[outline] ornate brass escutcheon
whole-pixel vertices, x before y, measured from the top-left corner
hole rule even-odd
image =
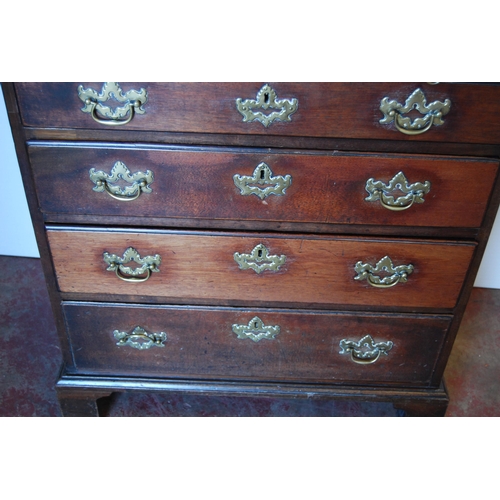
[[[341,340],[339,344],[341,349],[338,353],[343,354],[351,353],[351,361],[360,364],[370,364],[376,362],[379,358],[381,354],[387,355],[393,346],[393,342],[391,341],[375,343],[373,339],[370,335],[366,335],[357,342],[345,339]]]
[[[270,195],[285,195],[286,189],[290,186],[292,179],[291,175],[279,176],[274,176],[272,171],[266,163],[262,162],[255,169],[252,176],[242,176],[236,173],[233,177],[235,185],[239,188],[242,195],[251,195],[253,194],[263,200]]]
[[[147,92],[143,87],[139,90],[130,90],[124,94],[119,84],[115,82],[105,82],[100,93],[91,88],[86,89],[81,85],[78,86],[78,96],[85,104],[81,110],[86,113],[89,113],[96,122],[101,124],[113,126],[125,125],[131,121],[135,114],[144,114],[145,110],[142,106],[146,103],[148,98]],[[119,106],[114,109],[103,104],[112,98],[125,105]]]
[[[94,191],[99,192],[107,192],[111,197],[120,201],[132,201],[138,198],[141,193],[152,193],[150,185],[154,179],[153,172],[149,170],[145,172],[138,171],[132,174],[126,165],[122,161],[117,161],[112,168],[110,174],[103,171],[97,171],[94,167],[89,170],[90,179],[95,184]],[[122,188],[118,185],[114,185],[121,180],[131,185]]]
[[[426,97],[421,89],[417,88],[407,99],[404,105],[394,100],[384,97],[381,102],[380,111],[384,114],[384,118],[380,119],[380,124],[389,124],[393,122],[398,130],[403,133],[409,135],[414,135],[421,134],[429,130],[433,126],[439,126],[444,123],[443,116],[450,112],[451,102],[448,98],[443,102],[439,101],[435,101],[427,105]],[[404,115],[408,113],[415,108],[423,117],[416,118],[412,121],[410,117]]]
[[[280,333],[280,328],[278,325],[272,326],[266,326],[260,318],[257,316],[251,319],[247,325],[232,324],[232,331],[237,335],[239,339],[246,339],[248,338],[258,343],[261,339],[274,339],[276,335]]]
[[[164,343],[167,338],[166,332],[153,333],[149,333],[143,328],[137,325],[131,333],[123,332],[118,330],[114,330],[113,334],[116,340],[118,340],[116,345],[121,346],[128,346],[140,350],[145,350],[154,347],[164,347]]]
[[[389,288],[399,283],[403,283],[407,281],[408,275],[412,273],[414,268],[413,264],[394,266],[391,260],[387,255],[374,266],[370,264],[365,264],[360,261],[355,264],[355,271],[359,274],[353,278],[360,281],[366,279],[370,285],[379,288]],[[387,272],[391,275],[382,277],[376,275],[383,272]]]
[[[266,83],[257,93],[256,99],[246,99],[236,98],[236,105],[237,109],[243,116],[243,122],[249,122],[258,121],[267,127],[275,121],[287,122],[291,121],[291,115],[298,109],[298,101],[296,98],[286,99],[278,99],[275,90]],[[268,109],[275,110],[279,110],[266,114],[262,111],[267,111]]]
[[[119,278],[128,282],[143,282],[150,278],[152,272],[160,272],[159,268],[161,261],[160,255],[148,256],[142,258],[134,247],[129,247],[124,253],[122,257],[104,252],[103,257],[104,262],[108,264],[107,271],[114,271]],[[133,262],[135,262],[141,266],[134,268],[124,265]]]
[[[432,184],[427,180],[423,183],[419,182],[413,184],[409,184],[403,172],[399,172],[386,184],[382,181],[376,181],[372,178],[368,179],[365,188],[369,195],[365,200],[373,202],[380,201],[381,205],[386,208],[393,211],[401,211],[406,210],[411,207],[414,203],[423,203],[425,194],[429,193]],[[397,191],[403,192],[403,196],[396,197],[394,196]]]
[[[259,244],[254,248],[250,254],[241,254],[237,252],[234,254],[234,258],[240,269],[244,270],[249,269],[253,269],[258,274],[267,270],[276,272],[286,261],[286,256],[284,255],[279,256],[275,255],[269,255],[269,251],[263,244]]]

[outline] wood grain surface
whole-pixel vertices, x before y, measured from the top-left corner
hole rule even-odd
[[[186,391],[190,393],[306,397],[339,397],[392,402],[411,414],[444,415],[448,399],[441,379],[500,201],[500,185],[498,180],[500,84],[362,83],[122,83],[123,90],[147,88],[146,114],[135,116],[128,125],[112,127],[94,122],[76,93],[79,84],[100,91],[103,82],[3,84],[8,112],[66,362],[57,385],[65,415],[98,415],[96,398],[127,390]],[[442,124],[414,137],[400,133],[393,124],[381,125],[380,102],[385,97],[403,103],[417,87],[424,92],[427,102],[451,100],[451,107]],[[127,204],[93,191],[88,171],[91,167],[109,172],[116,160],[124,162],[131,170],[154,170],[153,192]],[[402,170],[410,183],[429,181],[432,187],[424,202],[400,213],[366,201],[365,183],[370,178],[387,182]],[[276,122],[267,127],[257,122],[244,122],[236,107],[236,98],[253,99],[263,84],[270,84],[280,99],[298,98],[298,108],[288,123]],[[131,246],[143,256],[161,254],[160,270],[143,283],[126,283],[105,268],[104,251],[120,255]],[[275,175],[292,175],[292,183],[284,196],[242,196],[232,180],[235,174],[250,176],[259,162],[266,162]],[[354,279],[356,262],[375,264],[388,255],[395,265],[413,265],[408,281],[384,290]],[[368,333],[376,342],[393,341],[391,352],[370,365],[359,365],[338,351],[341,339],[357,340]],[[260,243],[273,255],[286,255],[286,261],[277,272],[238,269],[234,253],[249,253]],[[116,344],[114,329],[130,332],[137,326],[168,335],[164,346],[141,351]],[[231,326],[247,323],[257,315],[267,325],[281,326],[274,340],[238,339]]]
[[[60,291],[93,294],[104,293],[114,295],[158,296],[173,304],[178,299],[211,301],[215,304],[300,305],[307,307],[336,304],[450,309],[454,307],[475,248],[473,243],[432,242],[417,240],[406,240],[332,237],[256,235],[219,233],[149,232],[57,230],[48,230],[48,238]],[[128,247],[134,247],[141,256],[160,254],[161,258],[160,272],[153,273],[147,282],[129,284],[119,279],[114,272],[106,271],[107,265],[103,259],[104,251],[121,256]],[[395,266],[413,264],[414,270],[406,282],[387,289],[374,288],[365,281],[356,281],[354,267],[358,261],[374,265],[387,254]],[[236,252],[249,254],[259,244],[266,245],[270,255],[286,255],[286,263],[277,271],[265,271],[259,274],[251,269],[241,270],[233,257]]]
[[[144,217],[205,220],[210,226],[210,220],[253,221],[336,224],[361,224],[373,226],[442,227],[480,227],[498,168],[498,162],[493,160],[424,156],[330,153],[287,153],[262,151],[256,152],[250,149],[226,150],[211,148],[138,147],[90,144],[46,144],[29,146],[41,210],[47,214],[86,216],[100,216],[104,225],[108,216],[138,217],[138,226]],[[151,193],[145,193],[130,202],[115,200],[105,192],[94,192],[95,185],[90,179],[88,170],[93,169],[109,174],[117,161],[123,162],[132,173],[151,171],[154,176]],[[431,188],[423,203],[415,203],[409,209],[397,212],[386,209],[378,202],[365,201],[369,194],[366,190],[367,179],[388,183],[398,172],[403,172],[410,184],[429,181]],[[270,195],[263,199],[255,195],[242,195],[232,178],[236,175],[250,177],[261,162],[267,164],[275,176],[291,175],[291,184],[282,195]]]
[[[121,83],[124,93],[132,89],[146,88],[148,100],[144,107],[146,114],[136,115],[122,130],[181,132],[185,133],[303,136],[303,137],[336,137],[336,138],[385,139],[386,140],[419,142],[419,141],[469,142],[469,143],[498,144],[497,116],[500,114],[500,85],[448,84],[431,85],[426,83],[273,83],[273,82],[260,83]],[[90,115],[82,112],[83,103],[76,92],[80,84],[100,92],[104,82],[75,82],[75,83],[15,83],[24,126],[45,128],[117,129],[99,124]],[[428,132],[411,137],[396,130],[394,124],[384,125],[379,123],[384,114],[379,110],[382,98],[387,97],[402,104],[419,87],[425,93],[427,103],[449,99],[452,104],[442,126],[433,126]],[[243,117],[236,108],[236,98],[255,99],[257,93],[265,83],[269,83],[276,92],[279,99],[298,98],[298,110],[291,116],[291,122],[273,122],[268,128],[258,122],[243,122]]]
[[[393,384],[425,385],[430,377],[450,321],[448,316],[360,314],[272,310],[192,307],[143,306],[116,304],[65,303],[63,307],[75,362],[76,373],[207,378],[244,379],[275,381],[330,382],[350,382],[374,385],[389,381]],[[375,342],[394,342],[391,350],[372,364],[362,365],[352,362],[350,354],[340,354],[339,342],[343,339],[358,341],[365,335],[371,335]],[[115,330],[130,332],[139,325],[151,333],[165,332],[167,337],[164,346],[141,350],[126,346],[118,346],[113,334]],[[281,331],[272,339],[263,339],[257,342],[247,339],[239,339],[232,329],[233,324],[246,324],[257,315],[266,325],[278,325]]]

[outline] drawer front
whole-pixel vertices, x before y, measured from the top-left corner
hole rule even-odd
[[[197,150],[158,147],[140,148],[100,146],[95,144],[62,146],[42,145],[29,146],[41,209],[47,214],[201,219],[379,225],[392,226],[480,227],[498,168],[497,161],[389,155],[270,154],[265,152]],[[127,181],[119,178],[120,173]]]
[[[94,305],[83,303],[66,303],[63,307],[76,369],[79,373],[204,378],[248,379],[265,381],[346,382],[372,384],[392,382],[425,385],[431,376],[450,322],[450,317],[442,316],[321,313],[219,308],[117,305]]]
[[[475,244],[400,240],[364,239],[341,237],[318,237],[227,234],[223,233],[149,232],[63,230],[54,228],[47,232],[60,290],[66,292],[131,296],[161,297],[165,300],[181,303],[276,305],[328,306],[334,304],[423,308],[454,308],[475,248]],[[134,268],[142,266],[136,277],[123,267]]]
[[[23,124],[29,127],[108,129],[233,134],[279,135],[291,136],[460,142],[495,144],[499,138],[494,118],[500,114],[500,86],[477,84],[371,83],[270,83],[266,90],[263,83],[124,83],[113,89],[111,84],[105,89],[102,82],[82,83],[17,83],[16,87]],[[409,121],[410,133],[416,124],[415,118],[421,119],[421,130],[427,130],[417,135],[403,133],[405,121]],[[106,100],[110,89],[123,95],[122,102],[115,99]],[[414,104],[424,111],[414,116],[415,110],[406,113],[405,108],[411,109]],[[85,104],[85,100],[92,92],[95,105]],[[106,112],[116,113],[116,119],[106,117]],[[138,108],[133,106],[134,101],[142,105]],[[399,129],[394,125],[396,116]]]

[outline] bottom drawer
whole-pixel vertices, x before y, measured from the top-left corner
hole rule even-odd
[[[63,306],[76,372],[82,374],[157,376],[174,378],[209,379],[334,383],[393,384],[428,385],[452,316],[407,315],[250,309],[112,304],[67,302]]]

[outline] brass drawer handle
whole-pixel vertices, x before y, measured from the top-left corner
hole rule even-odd
[[[277,256],[279,255],[269,255],[269,250],[262,244],[259,245],[255,246],[250,254],[246,254],[234,253],[234,259],[241,270],[252,269],[258,274],[267,270],[275,272],[279,270],[281,266],[286,262],[286,255]]]
[[[291,121],[291,115],[298,109],[298,99],[294,98],[288,99],[278,99],[275,90],[266,83],[258,92],[255,99],[246,99],[236,98],[236,105],[237,109],[243,116],[243,122],[249,122],[258,121],[267,127],[275,121],[287,122]],[[266,114],[260,110],[268,111],[268,109],[275,110],[279,110]]]
[[[252,318],[247,325],[243,324],[244,325],[232,324],[232,331],[236,334],[239,339],[246,339],[248,338],[255,342],[258,342],[263,339],[274,339],[276,335],[280,333],[280,327],[277,325],[272,326],[268,325],[266,326],[260,318],[256,316],[257,317]]]
[[[164,344],[167,338],[166,332],[153,333],[149,333],[143,328],[138,326],[130,333],[117,330],[114,330],[113,334],[116,340],[118,340],[116,346],[128,346],[140,350],[144,350],[153,347],[165,347]]]
[[[376,181],[372,178],[368,179],[365,188],[369,195],[365,200],[373,202],[380,201],[381,205],[386,208],[393,211],[401,211],[409,209],[415,203],[423,203],[425,194],[429,193],[432,184],[428,181],[422,183],[418,182],[413,184],[409,184],[403,172],[398,172],[387,185],[382,181]],[[394,193],[398,190],[405,195],[395,198]]]
[[[355,271],[359,274],[353,278],[360,281],[366,279],[370,285],[379,288],[389,288],[394,286],[399,283],[403,283],[407,281],[408,275],[412,273],[414,268],[413,264],[394,266],[391,260],[387,255],[374,266],[370,264],[365,264],[360,261],[355,264]],[[376,274],[386,272],[390,274],[389,276],[381,277]]]
[[[276,195],[278,196],[285,195],[286,189],[290,186],[292,179],[291,175],[279,176],[274,176],[272,171],[266,163],[262,162],[255,169],[252,176],[243,176],[236,173],[233,177],[234,183],[240,190],[240,195],[250,195],[254,194],[262,200],[271,195]]]
[[[139,171],[132,174],[125,164],[121,161],[117,161],[112,168],[110,174],[103,171],[97,171],[94,167],[89,170],[90,179],[95,184],[94,191],[99,192],[107,192],[111,197],[120,201],[132,201],[138,198],[142,192],[151,194],[152,190],[150,186],[154,179],[153,173],[149,169],[144,173]],[[117,183],[120,179],[131,185],[122,188],[118,185],[113,185],[113,183]]]
[[[442,125],[444,121],[442,117],[450,111],[451,102],[448,98],[443,102],[435,101],[427,105],[425,95],[421,89],[417,88],[407,99],[404,105],[394,100],[384,97],[381,102],[380,111],[384,114],[384,118],[380,119],[380,124],[389,124],[393,122],[398,130],[403,133],[409,135],[416,135],[421,134],[429,130],[433,125],[437,126]],[[415,109],[424,116],[416,118],[412,121],[410,117],[403,115],[410,112],[413,109]]]
[[[123,257],[119,257],[115,254],[109,254],[108,252],[104,252],[103,257],[104,262],[108,264],[107,271],[114,271],[121,280],[134,283],[147,281],[151,275],[152,272],[160,272],[159,268],[161,261],[160,255],[148,256],[141,258],[136,249],[130,247],[124,252]],[[135,262],[141,266],[134,268],[124,265],[131,262]]]
[[[97,123],[112,126],[118,126],[127,124],[132,120],[135,114],[144,114],[145,112],[142,106],[147,102],[148,95],[146,90],[142,88],[138,91],[134,89],[124,93],[118,83],[113,82],[104,83],[100,94],[92,88],[85,89],[82,85],[78,85],[78,97],[83,101],[85,105],[81,110],[86,113],[89,113]],[[113,109],[102,104],[112,97],[124,105]]]
[[[389,341],[375,343],[373,339],[370,335],[366,335],[357,342],[345,339],[341,340],[339,345],[341,349],[340,354],[345,354],[350,353],[352,361],[359,364],[371,364],[376,362],[379,358],[381,354],[387,355],[389,350],[393,347],[393,342]]]

